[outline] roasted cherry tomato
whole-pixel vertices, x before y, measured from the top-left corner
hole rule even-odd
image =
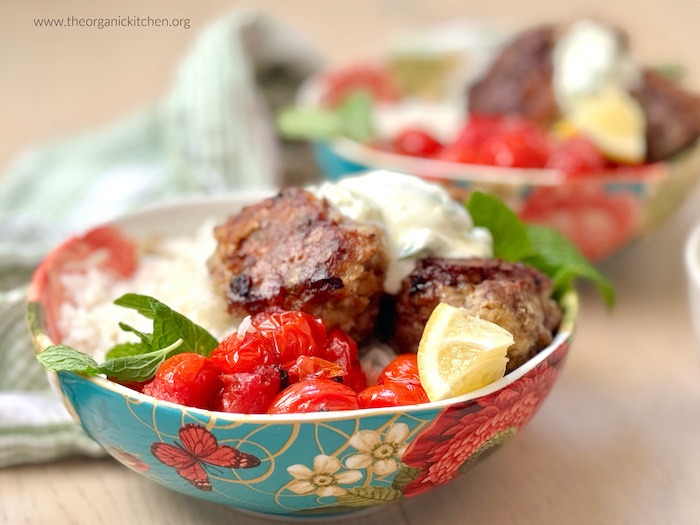
[[[279,392],[281,384],[281,375],[279,367],[272,365],[262,365],[252,372],[243,372],[221,375],[223,386],[220,396],[214,406],[215,410],[233,413],[243,413],[247,414],[266,413],[272,401]]]
[[[485,140],[481,146],[479,153],[479,163],[484,164],[507,167],[540,168],[545,165],[549,156],[549,143],[546,133],[536,125],[523,119],[509,119],[504,120],[497,133]]]
[[[423,403],[427,403],[429,400],[422,386],[411,383],[395,382],[387,382],[368,387],[359,393],[358,400],[360,408],[376,408],[409,405]]]
[[[300,311],[291,311],[275,310],[258,314],[252,318],[252,325],[261,335],[269,340],[276,352],[280,363],[286,368],[295,362],[298,357],[304,355],[322,357],[327,343],[326,330],[322,320],[311,315]]]
[[[547,133],[537,125],[520,117],[510,116],[504,117],[472,115],[461,131],[456,140],[441,151],[437,158],[448,161],[508,167],[537,168],[544,167],[550,154],[550,143]]]
[[[377,383],[398,382],[409,383],[417,385],[421,385],[417,362],[417,355],[414,353],[405,353],[399,355],[395,358],[382,370],[377,379]]]
[[[376,101],[390,101],[398,99],[398,91],[388,72],[383,68],[370,65],[357,65],[326,74],[325,79],[326,87],[322,100],[325,106],[335,107],[342,103],[350,94],[361,91],[369,92]]]
[[[479,164],[479,151],[484,141],[495,134],[498,128],[498,117],[477,114],[470,116],[468,121],[463,125],[459,133],[454,141],[443,148],[436,157],[440,159],[452,162],[475,164]]]
[[[328,335],[328,340],[324,358],[341,366],[344,370],[343,383],[358,392],[365,388],[367,382],[366,377],[361,367],[358,357],[357,345],[354,339],[338,328],[333,328]]]
[[[210,408],[221,389],[223,383],[219,377],[220,372],[210,359],[199,354],[191,353],[181,353],[167,359],[161,364],[152,380],[144,385],[142,393],[164,400],[196,408]]]
[[[262,365],[279,364],[279,358],[271,340],[262,336],[257,330],[253,329],[241,335],[233,333],[222,341],[217,348],[212,351],[210,358],[217,368],[224,374],[230,374],[242,372],[252,372]]]
[[[545,167],[561,170],[570,175],[584,174],[604,169],[608,165],[607,161],[596,147],[587,139],[579,135],[575,135],[567,139],[556,144],[553,148],[550,156]]]
[[[282,391],[273,401],[268,411],[271,414],[283,414],[313,412],[322,412],[359,409],[357,393],[349,387],[330,379],[316,379],[294,383]]]
[[[440,151],[444,146],[428,132],[421,128],[407,128],[400,133],[393,139],[392,144],[394,152],[404,155],[427,158],[431,157]]]
[[[290,383],[294,383],[299,381],[323,378],[330,379],[338,378],[339,379],[346,375],[346,371],[339,365],[328,360],[313,356],[300,356],[292,365],[287,368]]]

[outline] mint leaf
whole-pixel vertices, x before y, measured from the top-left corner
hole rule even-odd
[[[151,351],[156,348],[153,347],[153,339],[152,334],[148,334],[140,331],[134,328],[129,325],[120,322],[119,324],[120,328],[124,331],[131,332],[138,336],[141,340],[141,347],[143,347],[143,352]]]
[[[679,83],[687,76],[687,71],[685,67],[681,64],[677,63],[667,63],[656,66],[654,69],[658,74],[674,82]]]
[[[151,350],[145,347],[140,343],[122,343],[114,346],[106,355],[106,360],[114,359],[127,356],[138,355],[146,353]]]
[[[553,229],[537,225],[527,225],[528,236],[533,248],[533,255],[522,261],[537,267],[552,278],[555,289],[560,295],[573,287],[574,279],[583,278],[591,280],[596,286],[606,305],[610,308],[615,304],[615,293],[612,284],[599,272],[595,269],[581,253],[564,235]]]
[[[135,355],[129,355],[108,360],[100,367],[100,371],[112,378],[124,381],[142,382],[147,380],[154,376],[159,366],[169,357],[181,352],[180,346],[184,342],[180,339],[168,347],[143,354]]]
[[[123,323],[118,324],[123,330],[134,333],[140,338],[141,342],[118,344],[109,351],[105,363],[99,364],[90,356],[64,345],[53,345],[36,357],[47,371],[70,371],[92,375],[103,374],[120,381],[142,382],[152,378],[159,366],[168,358],[178,353],[192,352],[208,356],[218,345],[217,340],[203,328],[154,298],[137,294],[126,294],[116,300],[115,304],[133,309],[153,321],[153,334],[147,334]]]
[[[372,118],[372,111],[373,99],[370,93],[365,91],[358,91],[348,96],[343,102],[338,110],[342,127],[342,132],[351,139],[362,143],[367,141],[374,136],[374,128]]]
[[[218,346],[218,342],[210,333],[181,314],[173,310],[166,305],[150,296],[135,294],[125,294],[113,302],[117,305],[133,309],[148,318],[153,320],[153,333],[150,337],[150,348],[144,345],[145,350],[151,350],[168,347],[181,338],[182,342],[178,352],[192,352],[207,356]],[[140,334],[132,328],[127,327],[128,330]]]
[[[486,227],[491,233],[493,238],[494,257],[511,261],[518,261],[532,254],[532,246],[528,236],[527,229],[514,212],[495,196],[480,192],[473,192],[466,206],[476,227]]]
[[[354,92],[348,95],[337,108],[301,107],[293,107],[283,110],[277,117],[277,129],[283,137],[291,139],[322,140],[330,140],[343,136],[347,137],[358,142],[365,142],[375,136],[374,122],[372,117],[373,97],[369,92],[363,90]]]
[[[593,282],[607,307],[611,309],[615,301],[614,287],[580,252],[565,236],[553,229],[544,226],[524,224],[514,212],[495,196],[479,192],[474,192],[466,205],[475,225],[489,229],[494,239],[494,256],[509,261],[526,263],[549,275],[553,282],[555,296],[559,298],[567,291],[573,288],[575,279],[587,279]]]
[[[100,373],[100,365],[90,356],[65,345],[52,345],[36,356],[46,371],[60,372],[61,371],[71,371],[84,373],[88,375],[95,375]]]
[[[342,134],[343,126],[340,115],[331,110],[318,108],[295,107],[284,110],[277,118],[277,126],[281,134],[287,138],[292,139],[325,140],[335,137]]]
[[[165,348],[139,355],[128,355],[114,359],[107,360],[104,364],[100,365],[90,356],[65,345],[52,345],[39,354],[37,358],[47,371],[69,371],[92,375],[104,374],[116,380],[125,381],[141,382],[146,381],[152,377],[162,362],[172,355],[178,353],[178,347],[182,344],[182,340],[178,340],[173,344]]]

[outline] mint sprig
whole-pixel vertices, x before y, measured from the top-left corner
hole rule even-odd
[[[495,196],[480,192],[473,192],[466,206],[475,225],[489,229],[494,239],[494,257],[510,261],[526,263],[540,270],[552,279],[555,297],[560,297],[574,286],[575,279],[587,279],[593,282],[607,307],[612,308],[615,301],[614,287],[580,252],[568,239],[558,232],[548,227],[523,223],[514,212]]]
[[[116,380],[134,382],[141,382],[146,381],[155,375],[158,368],[167,358],[180,352],[179,348],[183,341],[179,340],[168,347],[150,352],[111,359],[106,360],[104,364],[99,364],[90,356],[65,345],[54,345],[49,347],[36,357],[47,371],[59,372],[64,371],[78,372],[88,375],[95,375],[104,374]]]
[[[277,127],[282,136],[289,139],[318,140],[330,140],[340,136],[344,136],[359,142],[365,142],[374,137],[375,133],[372,117],[373,98],[369,92],[363,91],[357,91],[347,96],[337,108],[331,108],[296,106],[282,111],[277,118]]]
[[[141,341],[137,342],[118,344],[108,351],[104,364],[99,364],[90,356],[65,345],[54,345],[49,347],[36,357],[47,371],[69,371],[92,375],[104,374],[116,380],[139,382],[146,381],[152,377],[160,365],[168,358],[179,353],[192,352],[208,356],[219,343],[208,331],[153,297],[136,294],[126,294],[115,300],[115,304],[138,311],[142,315],[153,320],[152,333],[145,333],[123,323],[118,324],[123,330],[134,333]]]
[[[153,320],[153,334],[145,334],[123,323],[119,324],[123,330],[133,332],[141,339],[141,343],[127,352],[136,353],[139,347],[144,353],[164,348],[179,339],[183,340],[180,352],[191,352],[208,356],[212,350],[218,346],[218,342],[210,333],[181,314],[173,310],[163,303],[150,296],[131,293],[122,296],[113,302],[117,305],[133,309],[142,315]],[[125,350],[121,345],[111,350],[107,355],[109,359],[123,354]]]

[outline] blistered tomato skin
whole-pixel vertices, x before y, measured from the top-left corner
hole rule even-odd
[[[382,68],[364,65],[359,65],[328,73],[325,78],[326,86],[323,96],[323,104],[329,107],[335,107],[339,105],[350,95],[359,91],[369,92],[375,101],[392,101],[398,99],[398,92],[388,73]]]
[[[546,167],[561,170],[570,175],[576,175],[598,170],[602,170],[608,166],[608,162],[594,145],[584,137],[575,135],[555,145],[548,160]]]
[[[255,414],[265,414],[272,401],[281,389],[281,376],[280,369],[273,365],[262,365],[252,372],[242,372],[231,374],[225,374],[221,376],[223,387],[217,401],[214,406],[215,410],[232,413]]]
[[[358,357],[357,343],[351,337],[339,329],[335,328],[330,331],[324,358],[341,366],[344,370],[343,383],[353,389],[354,391],[359,392],[366,387],[367,383],[366,377],[361,367]]]
[[[394,138],[392,145],[393,151],[399,154],[418,157],[430,157],[438,153],[444,146],[428,132],[421,128],[407,128]]]
[[[252,320],[253,328],[258,331],[260,335],[269,341],[278,357],[278,362],[286,368],[295,362],[298,357],[304,355],[322,357],[327,341],[325,325],[322,320],[304,312],[296,311],[281,311],[264,312],[256,315]]]
[[[351,410],[359,408],[357,393],[349,387],[330,379],[316,379],[307,381],[300,381],[289,386],[276,397],[269,409],[268,414],[286,414],[316,412],[323,412],[343,410]]]
[[[361,408],[377,408],[409,405],[423,403],[427,403],[429,400],[422,386],[411,383],[389,382],[368,387],[358,394],[358,401]]]
[[[290,383],[306,380],[310,380],[323,378],[328,379],[339,379],[346,375],[345,371],[340,365],[324,359],[313,356],[300,356],[295,363],[287,368],[287,371]]]
[[[160,399],[192,407],[206,409],[211,408],[222,387],[222,382],[219,376],[220,372],[210,359],[199,354],[191,353],[181,353],[169,358],[161,364],[152,380],[143,386],[143,393]]]
[[[377,383],[400,382],[408,383],[417,385],[421,385],[417,362],[417,355],[414,353],[405,353],[399,355],[395,358],[382,370],[377,379]]]
[[[506,167],[533,168],[541,168],[545,166],[550,154],[551,145],[547,133],[535,124],[519,117],[512,116],[502,117],[478,115],[472,115],[462,129],[455,141],[447,145],[436,157],[440,159],[455,162]]]
[[[210,358],[217,368],[224,374],[230,374],[255,371],[260,365],[272,365],[279,364],[279,358],[270,340],[253,331],[248,331],[241,337],[236,333],[232,334],[221,342],[217,348],[212,351]]]

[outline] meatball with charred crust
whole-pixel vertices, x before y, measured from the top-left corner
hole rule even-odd
[[[470,112],[487,114],[521,115],[543,126],[551,126],[560,115],[551,81],[553,68],[552,53],[556,40],[557,30],[555,25],[551,24],[537,27],[524,31],[505,46],[483,77],[469,87],[468,100]]]
[[[494,259],[441,259],[427,258],[419,261],[414,271],[403,281],[401,291],[397,297],[395,327],[391,343],[399,352],[416,351],[426,323],[432,312],[441,301],[453,306],[465,308],[467,313],[495,323],[512,333],[515,343],[509,348],[507,371],[515,369],[551,342],[555,331],[561,320],[561,313],[557,304],[551,297],[552,285],[549,277],[526,265]]]
[[[214,230],[218,245],[208,264],[212,277],[225,296],[231,313],[241,317],[274,308],[303,311],[323,319],[329,329],[337,326],[360,341],[372,333],[378,313],[388,261],[388,256],[382,230],[373,225],[358,223],[343,216],[327,202],[300,188],[287,188],[274,197],[245,208]]]

